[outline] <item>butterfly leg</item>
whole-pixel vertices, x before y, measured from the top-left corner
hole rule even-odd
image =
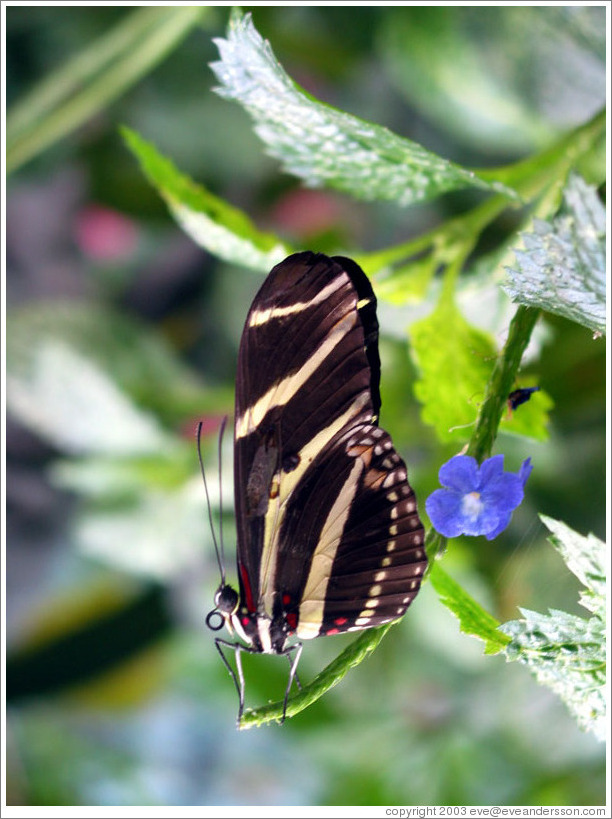
[[[239,727],[244,709],[244,693],[245,687],[241,659],[241,652],[243,647],[239,644],[235,644],[235,657],[239,683],[239,710],[237,719],[237,723]]]
[[[217,637],[215,641],[216,647],[233,681],[239,697],[239,710],[237,720],[239,726],[244,708],[244,691],[245,687],[241,661],[240,656],[240,652],[246,649],[238,643],[230,643]],[[237,674],[233,669],[222,651],[221,645],[234,649],[236,660]]]
[[[290,662],[290,669],[287,687],[286,688],[283,704],[283,713],[281,721],[281,725],[284,721],[286,716],[286,710],[290,692],[294,679],[295,679],[299,689],[301,690],[302,686],[297,677],[297,667],[303,646],[301,642],[289,647],[283,652]],[[292,652],[296,655],[292,658],[291,656]]]
[[[294,669],[293,678],[297,686],[298,690],[302,691],[302,685],[297,673],[297,669]],[[296,647],[291,647],[291,649],[285,653],[285,655],[289,662],[291,667],[293,662],[291,655],[291,651]],[[290,674],[291,674],[291,668],[290,667]]]

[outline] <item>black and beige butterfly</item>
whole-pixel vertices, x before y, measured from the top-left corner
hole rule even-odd
[[[213,615],[221,615],[230,632],[238,635],[244,643],[215,642],[239,692],[239,721],[244,709],[244,685],[240,652],[286,654],[291,664],[284,702],[284,716],[303,640],[382,625],[402,616],[418,591],[426,563],[423,529],[404,463],[394,448],[389,434],[378,426],[380,366],[375,296],[369,281],[358,265],[349,259],[304,252],[292,255],[273,268],[254,299],[246,320],[239,350],[235,407],[235,503],[239,592],[222,581],[207,621],[213,629]],[[222,645],[236,650],[237,675],[223,654]]]

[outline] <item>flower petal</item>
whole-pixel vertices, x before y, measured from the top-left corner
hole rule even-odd
[[[455,537],[463,533],[463,517],[461,513],[462,495],[445,489],[437,489],[426,500],[426,511],[435,530],[447,537]]]
[[[487,540],[492,540],[496,537],[509,525],[512,515],[512,510],[500,516],[497,525],[490,531],[485,533]]]
[[[461,534],[473,536],[485,535],[490,541],[509,525],[514,509],[523,501],[525,484],[532,470],[531,459],[527,458],[523,463],[518,473],[504,472],[504,455],[500,454],[486,460],[479,466],[473,457],[461,455],[455,456],[439,469],[440,482],[448,488],[436,490],[426,501],[426,508],[434,528],[446,537],[455,537]]]
[[[499,454],[485,460],[480,466],[478,479],[479,481],[478,489],[480,490],[491,481],[503,475],[504,458],[504,454]]]
[[[533,465],[531,463],[531,459],[529,456],[523,463],[519,471],[518,475],[522,482],[524,486],[531,473],[533,469]]]
[[[524,495],[523,483],[517,475],[513,473],[504,473],[488,483],[482,490],[483,503],[489,508],[495,508],[498,514],[510,513],[522,502]]]
[[[476,461],[473,457],[464,455],[457,455],[441,466],[439,472],[439,479],[441,484],[462,494],[478,490],[478,465]]]

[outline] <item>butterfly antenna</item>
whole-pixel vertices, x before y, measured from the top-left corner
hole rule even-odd
[[[227,416],[224,416],[221,423],[218,440],[218,458],[219,490],[220,517],[219,528],[219,535],[221,560],[223,567],[225,567],[224,548],[223,533],[222,529],[223,517],[222,492],[222,441],[227,421]],[[225,576],[224,571],[222,573],[223,583],[225,583]]]
[[[197,429],[197,450],[201,473],[204,485],[207,503],[210,526],[216,554],[221,576],[221,586],[225,586],[225,568],[222,547],[222,539],[221,542],[221,552],[218,544],[213,523],[212,510],[201,450],[201,438],[203,422],[199,421]],[[225,418],[221,428],[221,433],[219,438],[219,442],[221,441],[221,437],[225,424]],[[219,471],[221,470],[220,453],[220,443],[219,444]],[[221,474],[219,480],[221,485]]]

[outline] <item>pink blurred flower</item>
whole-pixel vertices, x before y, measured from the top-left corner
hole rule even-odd
[[[282,197],[277,204],[272,215],[275,227],[306,237],[311,236],[343,223],[346,217],[346,208],[340,199],[326,192],[301,189],[297,189],[289,192]]]
[[[134,222],[118,212],[102,206],[90,205],[84,208],[77,214],[75,228],[75,238],[83,253],[96,261],[106,262],[121,261],[131,256],[135,251],[138,241],[138,230]]]

